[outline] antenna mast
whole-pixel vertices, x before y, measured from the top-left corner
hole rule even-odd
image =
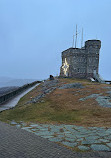
[[[81,44],[81,49],[83,46],[83,27],[82,29],[82,33]]]
[[[77,45],[77,23],[76,26],[76,36],[75,45],[75,49]]]
[[[73,39],[72,48],[74,48],[74,33],[73,35]]]

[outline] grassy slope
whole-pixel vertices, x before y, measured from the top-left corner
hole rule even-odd
[[[22,121],[27,122],[31,122],[52,123],[64,123],[80,125],[87,126],[104,126],[111,127],[111,108],[105,108],[98,106],[98,103],[94,100],[96,99],[89,99],[83,102],[78,100],[79,99],[94,93],[101,93],[107,96],[106,89],[103,89],[103,87],[107,87],[107,85],[92,83],[85,80],[62,79],[59,79],[60,83],[65,83],[80,82],[86,87],[82,89],[61,89],[63,90],[57,89],[48,95],[44,98],[43,97],[42,102],[38,103],[30,104],[23,104],[25,103],[32,97],[36,96],[40,93],[41,87],[37,87],[22,98],[21,99],[16,107],[12,109],[4,111],[5,112],[0,113],[0,120],[3,121],[7,122],[9,120]]]

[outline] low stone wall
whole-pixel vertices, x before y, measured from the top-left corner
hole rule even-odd
[[[18,88],[18,89],[8,93],[2,96],[0,96],[0,104],[1,104],[9,100],[22,92],[31,87],[38,83],[42,82],[40,81],[37,81],[33,82],[29,84],[27,84],[23,86]]]

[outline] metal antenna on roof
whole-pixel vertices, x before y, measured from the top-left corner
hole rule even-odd
[[[77,33],[78,35],[77,30],[77,23],[76,25],[76,36],[75,45],[75,49],[77,45]]]
[[[73,39],[72,48],[74,48],[74,33],[73,35]]]
[[[82,27],[82,32],[81,43],[81,49],[83,46],[83,29]]]

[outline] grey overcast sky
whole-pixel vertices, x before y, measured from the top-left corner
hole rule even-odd
[[[90,39],[100,39],[102,43],[100,54],[100,59],[99,72],[101,76],[105,79],[111,79],[111,16],[111,0],[0,0],[0,76],[6,76],[16,78],[25,78],[44,79],[48,78],[50,74],[55,75],[59,74],[60,70],[61,62],[61,52],[66,49],[72,46],[72,39],[73,33],[75,29],[76,24],[78,24],[78,32],[80,32],[83,26],[84,30],[84,41]],[[78,36],[78,47],[80,47],[81,37],[81,33]]]

